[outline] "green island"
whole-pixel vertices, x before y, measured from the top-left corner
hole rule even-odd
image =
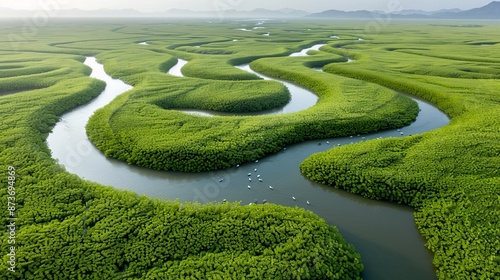
[[[154,199],[88,181],[71,174],[52,157],[45,139],[62,115],[97,97],[106,88],[103,82],[88,77],[91,69],[83,64],[85,57],[95,56],[109,74],[135,87],[95,113],[89,121],[86,131],[93,144],[108,157],[152,169],[188,172],[216,170],[253,161],[282,150],[285,146],[310,140],[369,133],[409,125],[418,115],[418,105],[400,91],[431,101],[452,119],[449,126],[418,135],[370,141],[335,148],[310,157],[299,166],[304,175],[314,181],[377,200],[386,200],[415,207],[415,222],[433,254],[438,279],[494,279],[500,277],[500,66],[500,44],[495,43],[499,24],[463,25],[433,25],[426,22],[398,22],[385,27],[382,32],[365,34],[358,22],[324,21],[272,22],[272,36],[238,30],[240,23],[188,21],[170,22],[61,21],[57,20],[33,34],[16,35],[0,42],[0,109],[2,113],[0,151],[1,184],[0,195],[0,210],[9,209],[7,197],[15,190],[15,238],[16,272],[9,272],[9,250],[2,251],[1,279],[361,279],[362,258],[334,227],[310,211],[271,204],[243,206],[238,203],[213,203],[205,205]],[[287,115],[258,116],[204,117],[182,113],[183,108],[241,113],[279,108],[291,99],[285,86],[275,81],[265,81],[234,66],[246,63],[261,73],[306,87],[320,96],[317,104],[307,110]],[[181,78],[165,74],[180,58],[188,61]],[[319,43],[327,45],[305,57],[287,57],[292,53]],[[5,22],[0,28],[2,34],[20,34],[18,22]],[[11,247],[8,230],[2,231],[2,249]]]

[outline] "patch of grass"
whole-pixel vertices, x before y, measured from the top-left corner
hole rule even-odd
[[[118,278],[165,277],[185,272],[194,277],[212,275],[221,262],[230,271],[262,278],[300,278],[357,279],[362,268],[358,255],[339,236],[336,230],[308,212],[275,206],[243,207],[232,205],[193,206],[152,200],[87,182],[67,173],[51,157],[44,139],[61,114],[95,97],[105,85],[85,77],[91,71],[82,64],[84,56],[96,55],[111,75],[135,86],[135,90],[121,96],[94,116],[89,131],[95,144],[109,156],[152,168],[197,171],[224,167],[279,151],[285,145],[311,139],[361,133],[401,126],[411,121],[416,111],[414,103],[398,95],[394,91],[409,92],[433,102],[453,119],[451,124],[439,130],[400,139],[387,139],[346,146],[313,156],[300,165],[303,173],[314,180],[372,198],[406,203],[416,208],[415,221],[433,253],[439,279],[495,279],[500,277],[500,209],[499,152],[500,86],[498,80],[499,45],[482,46],[473,42],[497,42],[498,24],[458,23],[455,27],[429,26],[425,23],[404,23],[387,26],[378,34],[365,34],[351,22],[300,22],[274,23],[269,28],[272,36],[265,38],[257,32],[237,31],[238,23],[164,22],[131,23],[119,20],[104,20],[91,24],[58,20],[28,37],[20,37],[20,22],[3,22],[0,33],[14,35],[0,43],[0,89],[13,94],[0,97],[0,110],[2,114],[0,148],[1,170],[12,164],[16,169],[17,216],[18,274],[8,274],[6,254],[0,268],[2,279],[86,278],[91,277]],[[170,109],[187,106],[219,84],[225,91],[221,98],[239,104],[242,96],[232,95],[226,89],[255,83],[263,86],[263,81],[233,81],[242,73],[229,67],[263,58],[254,62],[252,67],[273,76],[293,81],[314,90],[320,97],[318,104],[309,110],[286,116],[211,118],[191,116]],[[170,77],[163,73],[175,63],[176,57],[193,61],[193,76],[220,79],[201,62],[209,58],[215,70],[220,67],[232,80],[210,82],[206,79]],[[239,243],[252,227],[281,229],[283,223],[295,230],[278,234],[273,252],[260,250],[268,244],[255,242]],[[221,221],[241,224],[235,231],[235,247],[210,243],[213,239],[208,229],[227,229]],[[285,58],[289,53],[325,40],[328,46],[306,58]],[[168,243],[170,237],[199,236],[204,248],[188,243]],[[227,54],[215,55],[186,51],[197,45],[210,50],[229,49]],[[172,221],[186,222],[192,227],[174,228]],[[263,230],[256,240],[266,240],[271,231]],[[341,63],[343,55],[355,59],[354,63]],[[205,109],[211,102],[205,100],[194,105]],[[329,41],[332,34],[341,34],[343,39]],[[322,66],[327,73],[318,73],[311,68]],[[1,188],[0,195],[7,198],[7,188]],[[7,209],[7,200],[1,200],[0,208]],[[1,184],[8,185],[7,176],[1,176]],[[178,250],[185,258],[171,256]],[[274,270],[267,265],[270,260],[275,263]],[[203,275],[195,274],[202,269],[209,272]],[[8,249],[6,237],[1,244]],[[149,46],[137,45],[148,40]]]

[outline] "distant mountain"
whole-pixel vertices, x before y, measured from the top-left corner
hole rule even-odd
[[[448,12],[435,14],[434,16],[441,18],[446,18],[469,19],[500,19],[500,1],[493,1],[487,5],[482,7],[469,10],[463,11],[456,13],[450,13]]]
[[[414,15],[412,14],[421,15],[430,15],[432,12],[420,10],[415,10],[412,9],[408,10],[404,10],[392,12],[395,14],[404,15]]]
[[[388,13],[381,11],[369,11],[365,10],[351,11],[329,10],[312,14],[305,11],[290,9],[271,10],[269,9],[256,9],[248,11],[231,10],[217,11],[195,11],[179,9],[172,9],[164,12],[144,13],[131,9],[108,9],[92,10],[67,9],[54,12],[55,16],[62,17],[165,17],[169,18],[174,17],[192,18],[190,17],[207,18],[299,18],[308,17],[312,18],[335,19],[360,18],[362,19],[378,17],[386,17]],[[395,11],[390,13],[394,18],[409,18],[430,19],[434,18],[443,19],[500,19],[500,1],[494,1],[489,4],[482,7],[464,11],[457,9],[453,9],[434,11],[410,10]],[[29,10],[18,10],[0,7],[0,18],[11,17],[27,17],[34,16],[37,11]]]
[[[195,11],[180,9],[172,9],[164,12],[144,13],[131,9],[106,9],[92,10],[70,9],[65,9],[54,12],[58,17],[143,17],[177,17],[189,18],[193,17],[202,18],[218,18],[222,17],[227,18],[298,18],[310,14],[304,11],[291,9],[270,10],[268,9],[256,9],[249,11],[228,10],[220,11]],[[34,15],[38,11],[26,10],[18,10],[0,7],[0,17],[29,17]]]
[[[444,9],[436,11],[431,11],[415,10],[409,9],[411,10],[407,10],[395,11],[394,14],[403,15],[431,15],[439,13],[457,13],[463,11],[459,9]]]
[[[170,10],[160,15],[171,17],[197,17],[212,18],[216,17],[235,18],[292,18],[303,17],[309,14],[308,12],[298,10],[290,9],[271,10],[267,9],[256,9],[249,11],[240,11],[232,9],[231,10],[215,11],[197,11],[174,9]]]
[[[263,18],[290,18],[303,17],[309,14],[308,12],[290,9],[273,10],[265,9],[255,9],[250,11],[243,11],[231,10],[224,12],[224,16],[230,17],[241,18],[254,18],[258,17]]]
[[[375,16],[373,15],[378,15],[381,13],[374,11],[372,12],[364,10],[356,11],[347,11],[349,12],[338,10],[327,10],[322,12],[313,14],[307,15],[307,17],[324,18],[340,19],[351,18],[369,18]]]
[[[445,13],[458,13],[463,11],[460,9],[441,9],[443,10],[434,11],[430,12],[430,14]]]
[[[494,1],[489,4],[482,7],[464,11],[459,9],[443,10],[430,12],[415,10],[409,10],[397,11],[390,13],[396,18],[424,18],[431,19],[435,18],[440,19],[500,19],[500,1]],[[338,19],[353,18],[369,18],[387,16],[387,13],[378,11],[352,11],[348,12],[335,10],[328,10],[323,12],[308,15],[307,17],[318,18]]]

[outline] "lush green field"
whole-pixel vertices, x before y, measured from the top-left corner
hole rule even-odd
[[[498,25],[479,27],[428,26],[406,27],[397,25],[387,27],[384,33],[373,36],[373,41],[365,41],[361,44],[340,43],[342,53],[359,59],[355,64],[328,64],[323,70],[333,74],[376,83],[393,89],[412,93],[431,101],[453,118],[449,126],[427,133],[399,139],[389,139],[342,147],[312,156],[301,165],[302,172],[313,180],[374,199],[395,201],[416,207],[416,222],[420,231],[428,241],[427,245],[435,254],[434,262],[440,279],[496,279],[500,277],[500,89],[499,73],[500,45],[484,46],[477,42],[495,40]],[[339,53],[335,48],[328,49],[324,51]],[[419,30],[412,33],[408,29]]]
[[[44,140],[60,115],[93,98],[103,90],[103,83],[87,78],[90,69],[82,65],[85,56],[95,55],[113,77],[122,79],[135,87],[95,114],[87,128],[93,143],[109,156],[156,169],[191,171],[212,170],[255,159],[280,150],[286,145],[306,140],[362,133],[402,126],[412,121],[417,112],[416,104],[395,91],[406,91],[431,101],[453,118],[450,126],[425,134],[346,146],[313,156],[301,165],[302,172],[311,179],[371,198],[395,201],[416,207],[416,223],[434,255],[439,279],[494,279],[500,277],[500,112],[499,45],[483,46],[483,42],[496,42],[498,24],[475,27],[454,24],[437,26],[424,23],[396,23],[375,34],[365,34],[359,22],[327,22],[269,23],[273,35],[265,38],[257,32],[240,32],[241,23],[148,22],[144,24],[110,21],[88,23],[56,21],[32,34],[21,36],[19,24],[2,24],[0,34],[13,34],[0,42],[0,110],[1,114],[0,167],[8,176],[9,166],[15,167],[15,179],[1,176],[1,185],[16,187],[16,237],[17,275],[8,272],[8,252],[4,251],[0,271],[1,279],[146,278],[242,278],[246,275],[270,279],[358,279],[362,268],[359,257],[336,230],[308,211],[271,205],[244,207],[231,204],[201,206],[159,201],[90,183],[67,173],[52,159]],[[251,62],[253,68],[269,75],[293,81],[316,92],[320,98],[318,104],[309,110],[285,116],[207,118],[183,114],[174,109],[185,108],[239,112],[280,106],[288,100],[288,94],[279,83],[262,81],[231,66]],[[173,77],[164,73],[176,63],[176,56],[190,61],[184,73],[188,78]],[[317,43],[329,44],[309,57],[291,58],[284,56]],[[8,188],[2,188],[0,209],[7,209]],[[2,248],[9,248],[9,232],[2,231]],[[308,68],[324,66],[325,74]],[[345,57],[355,58],[355,63],[345,63]],[[150,46],[137,45],[146,40]],[[329,39],[336,34],[342,39]]]
[[[114,24],[99,24],[97,32],[85,23],[67,23],[49,26],[24,42],[14,44],[8,41],[0,43],[0,86],[1,90],[0,107],[2,114],[0,146],[0,182],[4,187],[0,189],[2,217],[7,218],[13,213],[15,229],[5,220],[1,235],[2,259],[0,270],[1,279],[226,279],[230,278],[279,279],[359,279],[363,267],[359,255],[340,235],[337,229],[309,211],[269,204],[264,205],[242,206],[234,203],[208,205],[184,204],[153,199],[88,182],[68,173],[51,156],[44,139],[62,114],[96,97],[105,88],[102,82],[88,78],[91,69],[83,65],[84,55],[98,55],[114,75],[121,76],[120,71],[136,71],[127,77],[128,82],[139,85],[144,79],[161,84],[179,80],[162,73],[175,62],[170,54],[148,50],[146,54],[137,43],[137,35],[118,35]],[[256,81],[246,92],[260,98],[264,95],[280,96],[284,89],[277,83]],[[137,90],[137,94],[145,105],[157,103],[157,110],[166,110],[168,97],[145,90]],[[227,82],[210,83],[198,78],[195,85],[201,87],[194,95],[203,94],[202,89],[230,87]],[[136,63],[129,68],[115,64],[121,47],[128,44],[122,51],[129,54],[128,61]],[[245,81],[234,85],[235,92],[225,91],[226,97],[241,100],[236,92],[250,85]],[[3,25],[1,32],[6,34],[17,31],[14,24],[10,31],[8,25]],[[8,270],[15,254],[15,274]],[[115,53],[104,49],[116,49]],[[151,59],[139,59],[142,55]]]
[[[271,39],[264,39],[259,35],[242,39],[242,32],[233,30],[234,26],[213,24],[196,31],[188,29],[191,35],[147,41],[152,45],[131,48],[123,51],[103,52],[97,56],[111,74],[133,84],[134,90],[120,97],[92,117],[87,127],[87,133],[94,144],[108,156],[152,169],[195,172],[219,169],[258,159],[268,154],[280,151],[284,146],[306,140],[371,132],[404,126],[414,120],[418,110],[415,102],[391,90],[375,84],[348,78],[321,73],[309,68],[335,62],[342,63],[346,61],[345,57],[335,54],[319,52],[309,57],[299,58],[282,57],[302,48],[324,41],[327,33],[317,32],[304,35],[304,41],[290,41],[290,32],[283,31]],[[275,81],[241,81],[249,78],[241,75],[242,70],[230,66],[269,56],[273,57],[254,61],[250,66],[268,75],[292,81],[314,91],[320,98],[318,104],[309,110],[292,114],[260,117],[215,117],[211,118],[189,115],[171,109],[200,109],[230,112],[249,112],[278,107],[288,101],[286,91]],[[157,54],[161,49],[167,62],[163,66],[169,63],[172,55],[191,60],[182,71],[191,78],[180,78],[158,73],[158,67],[144,67],[159,61]],[[226,42],[216,38],[214,43],[193,43],[192,35],[208,31],[227,34]],[[131,67],[129,61],[120,59],[121,56],[136,58],[143,57],[137,68]],[[143,50],[139,48],[147,48],[156,53],[151,57],[142,55]],[[220,54],[202,53],[207,48],[212,51],[218,49]],[[219,80],[218,75],[223,75],[225,80]],[[233,42],[234,37],[241,39]],[[200,44],[198,48],[190,46]]]

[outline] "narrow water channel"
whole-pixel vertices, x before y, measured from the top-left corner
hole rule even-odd
[[[310,91],[304,88],[288,82],[280,80],[288,89],[290,93],[290,101],[283,107],[258,112],[240,113],[232,113],[203,110],[180,110],[183,112],[203,116],[254,116],[269,115],[293,113],[305,110],[315,105],[319,99],[317,95]],[[178,59],[178,63],[167,72],[168,74],[179,77],[184,77],[181,71],[182,67],[188,63],[188,61],[182,59]],[[237,68],[256,75],[265,80],[277,80],[270,77],[253,71],[248,64],[237,66],[235,67]]]
[[[121,189],[128,190],[153,197],[204,202],[228,200],[229,201],[241,201],[244,206],[255,202],[260,203],[265,199],[270,203],[303,207],[312,211],[325,219],[329,223],[338,227],[342,234],[361,254],[365,268],[363,279],[436,279],[432,261],[432,255],[424,246],[424,241],[420,236],[414,223],[412,208],[394,204],[370,200],[312,182],[302,176],[298,167],[300,163],[311,154],[329,149],[339,145],[346,145],[352,142],[374,140],[379,137],[401,137],[397,130],[386,131],[367,135],[305,142],[288,147],[285,151],[267,157],[256,162],[220,171],[201,173],[187,173],[156,171],[136,166],[130,166],[123,162],[107,158],[90,143],[85,133],[85,125],[94,111],[104,106],[117,96],[132,88],[119,80],[113,79],[104,72],[103,66],[96,62],[94,58],[88,58],[84,63],[94,69],[91,76],[105,81],[107,86],[104,92],[95,100],[64,115],[49,136],[47,142],[53,157],[66,167],[68,171],[86,179]],[[434,107],[421,100],[417,100],[421,110],[416,122],[402,129],[406,135],[421,133],[446,125],[449,121],[447,116]],[[251,173],[252,183],[247,174]],[[256,178],[259,174],[262,182]]]

